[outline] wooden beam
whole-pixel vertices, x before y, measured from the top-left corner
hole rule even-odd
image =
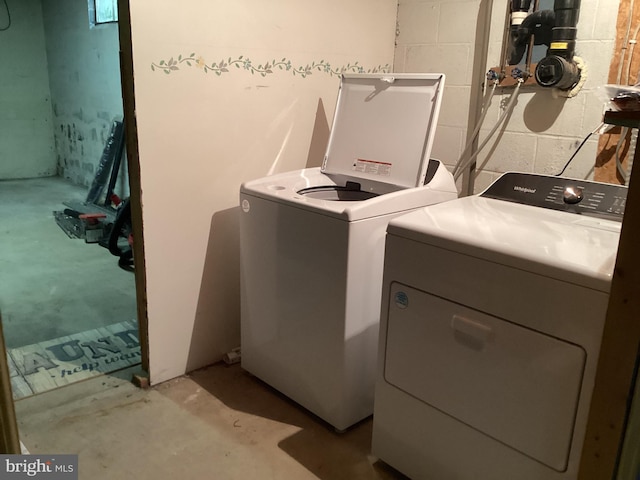
[[[614,479],[622,447],[628,416],[628,409],[633,393],[636,365],[640,343],[640,250],[637,240],[640,236],[640,168],[636,168],[632,172],[616,261],[596,377],[579,472],[578,480],[601,480]],[[634,161],[639,159],[639,148],[636,144]]]
[[[148,318],[147,313],[146,280],[141,194],[140,165],[139,158],[134,88],[134,75],[129,0],[118,0],[121,81],[125,122],[125,133],[128,171],[130,186],[130,196],[133,236],[133,248],[135,269],[138,326],[140,339],[142,368],[148,372],[149,366]]]
[[[21,450],[20,445],[16,417],[14,407],[9,369],[5,347],[1,317],[0,320],[0,453],[5,454],[20,454]]]

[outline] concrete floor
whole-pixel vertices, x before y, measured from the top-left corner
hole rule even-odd
[[[65,209],[63,202],[74,199],[85,200],[87,188],[74,185],[59,177],[0,181],[0,274],[0,305],[7,348],[16,348],[136,318],[136,300],[133,274],[117,267],[117,258],[111,255],[108,250],[95,244],[87,244],[81,239],[70,239],[56,223],[51,212]]]
[[[93,379],[18,401],[16,407],[22,441],[32,454],[78,453],[80,478],[157,480],[172,479],[297,479],[349,480],[368,479],[402,479],[407,478],[370,455],[372,420],[365,420],[343,434],[337,434],[329,426],[243,370],[237,365],[217,364],[146,390],[136,388],[127,380],[131,374],[129,370]]]
[[[370,455],[372,419],[364,421],[343,434],[336,434],[331,427],[237,366],[219,364],[146,390],[136,387],[130,382],[132,369],[100,376],[19,400],[15,403],[21,438],[29,452],[47,454],[75,453],[79,455],[80,478],[157,480],[181,478],[188,479],[322,479],[326,480],[399,479],[406,478]],[[0,303],[7,346],[13,348],[135,318],[134,275],[117,268],[117,259],[104,248],[68,238],[53,219],[52,210],[63,210],[66,199],[85,199],[86,190],[58,178],[0,182],[0,244]]]

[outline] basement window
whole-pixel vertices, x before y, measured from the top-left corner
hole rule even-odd
[[[94,27],[97,25],[109,23],[114,23],[118,21],[117,0],[88,0],[88,9],[90,26]]]

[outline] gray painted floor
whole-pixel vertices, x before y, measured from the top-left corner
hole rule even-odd
[[[99,480],[125,479],[150,480],[190,479],[199,480],[211,479],[220,480],[272,479],[373,480],[407,479],[371,455],[372,419],[367,419],[342,434],[335,433],[332,428],[243,370],[238,364],[230,366],[221,363],[145,390],[137,389],[127,380],[128,370],[93,379],[18,401],[16,405],[21,440],[31,454],[79,454],[79,478]]]
[[[86,189],[72,184],[59,177],[37,179],[0,181],[0,308],[7,348],[15,348],[57,338],[123,321],[136,319],[136,307],[134,275],[119,268],[115,257],[106,249],[96,244],[88,244],[80,239],[72,239],[54,222],[53,211],[63,210],[65,201],[86,199]]]

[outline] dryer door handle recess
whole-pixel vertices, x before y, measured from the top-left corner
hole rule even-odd
[[[478,321],[454,314],[451,321],[451,326],[454,331],[456,339],[475,349],[481,349],[492,339],[493,333],[493,328]]]

